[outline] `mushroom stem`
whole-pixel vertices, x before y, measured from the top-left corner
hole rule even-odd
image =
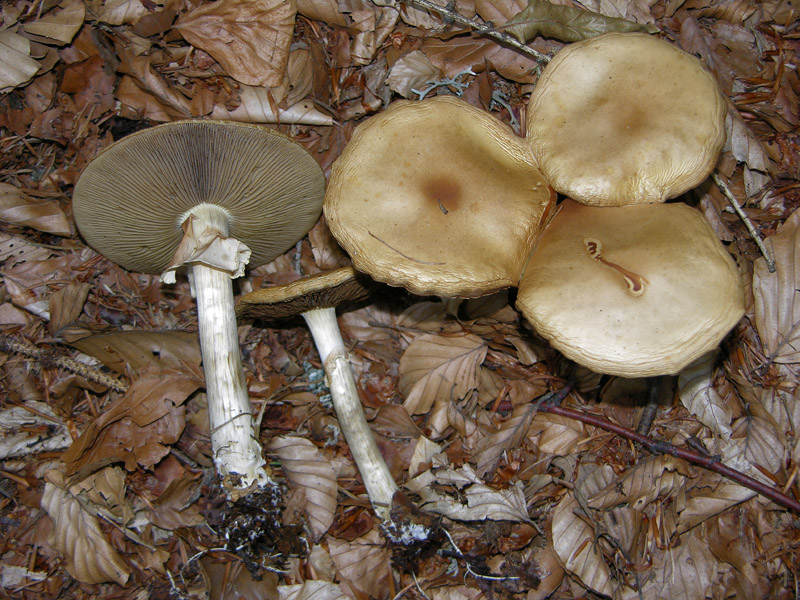
[[[365,417],[347,354],[336,317],[335,308],[316,308],[302,313],[305,319],[316,345],[327,377],[335,411],[341,428],[362,478],[375,513],[385,521],[389,521],[393,497],[398,488],[378,448]]]
[[[251,407],[241,361],[231,279],[231,274],[200,263],[193,263],[191,269],[198,310],[198,327],[205,375],[212,449],[215,465],[229,493],[233,496],[254,484],[263,485],[271,482],[261,454],[261,447],[255,434]],[[228,234],[228,214],[217,207],[204,205],[202,210],[191,211],[206,227],[215,229],[225,238]]]

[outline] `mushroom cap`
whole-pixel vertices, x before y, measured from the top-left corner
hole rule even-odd
[[[421,102],[397,101],[386,110],[358,126],[343,153],[333,164],[324,206],[327,225],[344,249],[349,253],[356,268],[375,279],[396,286],[402,286],[416,294],[471,297],[487,294],[517,283],[529,250],[540,232],[541,224],[555,196],[536,166],[529,147],[509,127],[487,113],[453,97],[435,97]]]
[[[74,217],[85,240],[107,258],[131,271],[159,273],[167,268],[183,235],[181,225],[193,207],[209,203],[222,207],[229,217],[229,236],[247,245],[252,252],[250,264],[259,265],[270,261],[290,247],[312,227],[320,215],[325,183],[324,175],[318,164],[302,146],[277,131],[257,125],[218,121],[199,120],[167,123],[129,135],[106,148],[87,166],[76,185],[73,196]]]
[[[559,51],[545,68],[531,96],[527,111],[527,135],[541,170],[556,190],[581,203],[597,206],[663,202],[699,185],[713,170],[725,139],[724,120],[728,109],[714,78],[695,57],[656,37],[637,33],[609,33],[569,45]]]
[[[259,318],[270,320],[289,318],[317,308],[331,308],[347,302],[356,302],[366,299],[374,286],[374,282],[351,267],[343,267],[333,270],[320,272],[294,281],[287,284],[259,289],[242,296],[236,304],[236,313],[238,318]]]
[[[628,377],[641,377],[676,373],[696,358],[716,347],[744,313],[744,292],[738,268],[700,212],[684,204],[658,204],[617,207],[590,207],[566,200],[543,234],[528,263],[519,288],[516,305],[538,333],[570,359],[597,372]]]

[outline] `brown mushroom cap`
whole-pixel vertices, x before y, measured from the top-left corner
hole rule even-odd
[[[222,207],[229,216],[229,235],[250,247],[253,266],[269,262],[297,241],[314,225],[320,214],[325,182],[322,170],[303,147],[277,131],[256,125],[217,121],[200,120],[167,123],[127,136],[101,152],[86,168],[75,187],[73,198],[74,215],[83,236],[90,245],[111,260],[132,271],[158,273],[166,268],[184,234],[180,226],[194,206],[211,203]]]
[[[527,135],[542,172],[556,190],[581,203],[599,206],[662,202],[698,186],[713,170],[725,139],[724,124],[726,105],[713,77],[695,57],[656,37],[637,33],[609,33],[567,46],[558,52],[544,70],[531,96],[527,112]]]
[[[700,212],[683,204],[659,204],[616,207],[589,207],[567,200],[541,237],[522,278],[516,304],[536,330],[567,357],[599,373],[636,377],[675,373],[706,352],[714,349],[744,313],[744,293],[738,268]]]
[[[552,202],[551,190],[537,168],[528,146],[509,127],[487,113],[453,97],[436,97],[419,102],[399,101],[359,126],[344,151],[333,165],[325,200],[326,222],[339,243],[349,253],[356,268],[375,279],[396,286],[402,286],[415,293],[448,296],[480,296],[517,283],[529,250],[540,231],[540,224]]]
[[[259,318],[271,320],[289,318],[317,308],[335,307],[346,302],[357,302],[367,298],[375,283],[351,267],[342,267],[337,269],[322,272],[282,285],[259,289],[242,296],[236,304],[236,313],[238,318]]]

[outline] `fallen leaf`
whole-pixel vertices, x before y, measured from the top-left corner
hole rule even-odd
[[[338,585],[327,581],[315,580],[307,580],[301,584],[277,586],[280,600],[350,600],[350,598],[342,592]]]
[[[373,597],[383,597],[386,589],[388,579],[391,575],[389,564],[389,550],[376,529],[371,529],[367,534],[350,542],[332,538],[328,540],[330,554],[335,564],[340,579],[344,580],[350,585],[363,593]]]
[[[257,578],[249,571],[241,561],[234,562],[217,560],[209,556],[203,556],[199,561],[208,592],[208,600],[279,600],[280,596],[277,589],[278,575],[272,571],[261,572]]]
[[[0,183],[0,221],[16,224],[61,236],[72,236],[74,232],[64,212],[56,201],[44,201],[32,198],[20,189],[10,184]]]
[[[706,541],[701,539],[699,531],[695,531],[682,536],[681,543],[666,550],[658,563],[659,568],[651,569],[651,576],[642,592],[645,597],[657,600],[694,600],[708,596],[718,563],[709,550]]]
[[[649,456],[642,460],[622,476],[588,499],[589,507],[596,509],[606,509],[610,507],[625,503],[638,510],[643,510],[645,506],[663,495],[671,495],[684,485],[687,474],[685,464],[681,461],[669,455]]]
[[[392,66],[387,77],[387,82],[391,90],[408,99],[415,99],[418,95],[414,90],[423,90],[427,85],[442,78],[442,72],[432,64],[425,54],[419,50],[415,50],[398,59]]]
[[[500,429],[479,441],[475,448],[471,459],[476,465],[476,470],[478,477],[492,479],[500,461],[507,452],[518,447],[526,436],[536,411],[535,404],[524,404],[516,407],[507,420],[503,422]]]
[[[227,74],[243,84],[254,86],[279,86],[283,79],[293,35],[296,8],[294,0],[218,0],[217,2],[202,4],[187,14],[182,16],[174,26],[190,44],[207,52],[221,64]]]
[[[108,542],[100,527],[98,519],[84,510],[77,498],[67,489],[63,474],[55,469],[45,473],[45,483],[41,505],[53,521],[54,527],[51,543],[65,558],[65,567],[72,577],[84,583],[92,584],[113,581],[124,587],[130,575],[130,570],[117,552]]]
[[[614,588],[609,568],[598,549],[596,533],[591,525],[576,513],[581,508],[572,493],[566,493],[553,511],[551,533],[554,549],[565,569],[580,579],[585,586],[601,594],[612,596]]]
[[[258,87],[242,85],[239,88],[239,106],[232,110],[228,110],[225,106],[217,104],[212,108],[211,117],[215,119],[257,123],[278,123],[316,125],[333,125],[333,118],[317,109],[311,101],[303,100],[285,109],[274,110],[269,100],[269,89],[265,87]]]
[[[337,489],[336,472],[328,457],[307,439],[295,436],[280,436],[273,439],[268,447],[279,459],[288,479],[294,488],[303,488],[305,499],[304,511],[316,542],[327,532],[333,522],[337,501]]]
[[[49,296],[50,332],[56,335],[58,331],[75,321],[82,312],[91,287],[88,283],[69,283]]]
[[[731,427],[732,411],[717,390],[714,384],[715,374],[715,363],[717,354],[715,350],[699,358],[680,372],[678,379],[679,398],[682,404],[702,423],[714,432],[724,438],[731,437]]]
[[[39,63],[31,57],[30,41],[10,30],[0,31],[0,92],[6,92],[30,80],[40,69]]]
[[[46,14],[40,18],[25,24],[22,28],[29,34],[42,37],[59,45],[66,45],[73,39],[84,23],[85,11],[83,0],[66,0],[58,4],[54,11]]]
[[[479,338],[470,334],[448,337],[426,334],[415,339],[404,352],[400,362],[400,376],[399,387],[405,398],[404,406],[411,415],[427,413],[437,400],[445,401],[463,399],[469,392],[476,389],[479,383],[479,367],[487,354],[487,345]]]

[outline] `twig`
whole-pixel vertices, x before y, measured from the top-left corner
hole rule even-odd
[[[719,176],[717,172],[713,172],[711,177],[720,189],[746,227],[750,236],[756,244],[765,259],[769,272],[773,274],[776,270],[776,266],[774,261],[769,254],[759,234],[755,228],[752,222],[743,210],[741,206],[725,182]]]
[[[447,6],[440,6],[429,0],[399,0],[402,2],[418,8],[422,8],[436,13],[440,15],[448,22],[455,22],[461,25],[472,28],[479,33],[516,49],[530,56],[540,62],[549,62],[550,57],[535,50],[519,42],[515,38],[504,32],[498,31],[487,25],[467,18]]]
[[[779,491],[721,463],[717,457],[702,454],[675,446],[669,442],[654,440],[649,437],[614,423],[604,418],[577,410],[563,407],[552,402],[553,394],[548,394],[543,397],[538,404],[538,410],[576,420],[609,431],[629,440],[639,443],[652,453],[657,454],[669,454],[717,473],[763,496],[788,509],[800,514],[800,502]]]
[[[80,376],[89,381],[106,386],[120,393],[125,393],[128,388],[126,384],[115,378],[83,364],[69,357],[56,355],[50,351],[39,348],[30,343],[12,338],[4,334],[0,334],[0,352],[18,354],[30,359],[38,361],[46,368],[59,368]]]

